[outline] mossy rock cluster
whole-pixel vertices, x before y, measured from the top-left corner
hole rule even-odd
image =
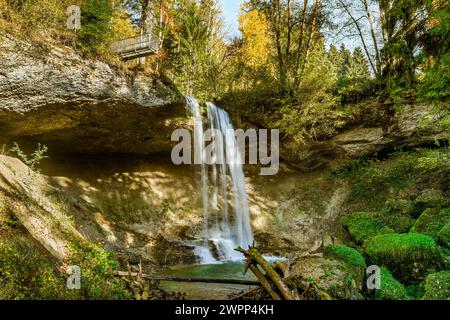
[[[415,200],[415,204],[417,209],[416,212],[422,212],[428,208],[440,208],[444,207],[448,205],[448,200],[444,194],[443,191],[434,189],[425,189]]]
[[[383,266],[380,268],[381,276],[381,288],[375,291],[375,300],[407,300],[409,299],[406,288],[398,281],[394,277],[387,267]]]
[[[425,293],[422,299],[427,300],[450,300],[450,271],[440,271],[442,272],[435,273],[428,275],[424,282],[424,289]]]
[[[424,211],[417,220],[411,230],[411,231],[425,234],[437,239],[439,233],[446,225],[450,220],[450,208],[446,208],[442,209],[438,208],[428,208],[424,210]]]
[[[436,270],[440,270],[443,266],[443,260],[438,246],[434,240],[428,236],[416,233],[411,233],[407,234],[390,234],[375,236],[368,242],[365,248],[365,253],[373,264],[387,266],[393,273],[395,277],[401,281],[406,283],[419,281],[428,273]]]
[[[437,233],[438,240],[440,244],[448,249],[450,249],[450,221],[446,223],[446,225]]]
[[[373,214],[364,212],[356,212],[351,215],[343,217],[341,220],[342,225],[347,229],[352,239],[358,244],[363,244],[364,242],[377,235],[383,234],[394,233],[394,230],[386,226],[380,219],[376,218]]]
[[[347,229],[353,241],[358,245],[362,245],[373,237],[378,235],[394,233],[401,233],[408,232],[415,222],[409,215],[402,215],[386,211],[384,212],[376,212],[372,213],[364,212],[356,212],[350,215],[343,217],[341,220],[342,225]]]

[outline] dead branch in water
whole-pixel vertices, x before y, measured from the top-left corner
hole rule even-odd
[[[255,247],[250,246],[248,250],[244,250],[243,248],[238,248],[234,250],[243,253],[246,258],[246,268],[250,269],[260,281],[262,286],[267,290],[274,300],[280,300],[281,295],[285,300],[299,300],[300,298],[296,290],[291,290],[283,280],[279,274],[265,259]],[[258,268],[258,264],[262,268],[265,273],[264,275]],[[278,290],[278,292],[272,288],[271,281]]]

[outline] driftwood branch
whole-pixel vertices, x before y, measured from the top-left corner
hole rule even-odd
[[[236,251],[243,253],[247,260],[246,264],[249,265],[250,270],[254,273],[258,272],[262,274],[257,265],[261,266],[261,267],[266,274],[263,275],[265,280],[270,279],[275,286],[281,294],[282,297],[287,300],[298,300],[299,296],[297,292],[290,289],[286,284],[278,273],[264,258],[255,247],[250,247],[247,251],[242,248],[237,248]],[[264,285],[261,281],[261,283],[264,287],[274,299],[273,293],[269,292],[268,284]],[[258,279],[262,280],[259,275],[255,274]]]

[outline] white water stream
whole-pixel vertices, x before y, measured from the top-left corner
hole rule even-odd
[[[203,231],[203,240],[201,245],[196,246],[195,252],[201,263],[208,264],[229,261],[242,260],[243,256],[234,249],[240,246],[246,249],[253,241],[253,235],[250,223],[249,209],[242,163],[238,145],[233,130],[233,126],[227,112],[211,103],[207,103],[207,116],[205,124],[199,103],[196,99],[189,97],[187,103],[190,113],[194,119],[194,162],[200,165],[201,181],[201,188],[204,224]],[[215,143],[214,149],[207,148],[205,134],[208,129],[212,129],[212,143],[209,138],[207,144]],[[206,164],[206,150],[215,150],[212,156],[213,164]]]

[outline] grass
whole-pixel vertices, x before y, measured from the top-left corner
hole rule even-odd
[[[0,240],[0,299],[14,300],[29,299],[37,299],[41,300],[50,299],[59,299],[68,296],[69,292],[65,288],[65,280],[63,275],[56,269],[54,261],[38,248],[34,246],[30,239],[23,236],[19,236],[6,239],[3,236]]]

